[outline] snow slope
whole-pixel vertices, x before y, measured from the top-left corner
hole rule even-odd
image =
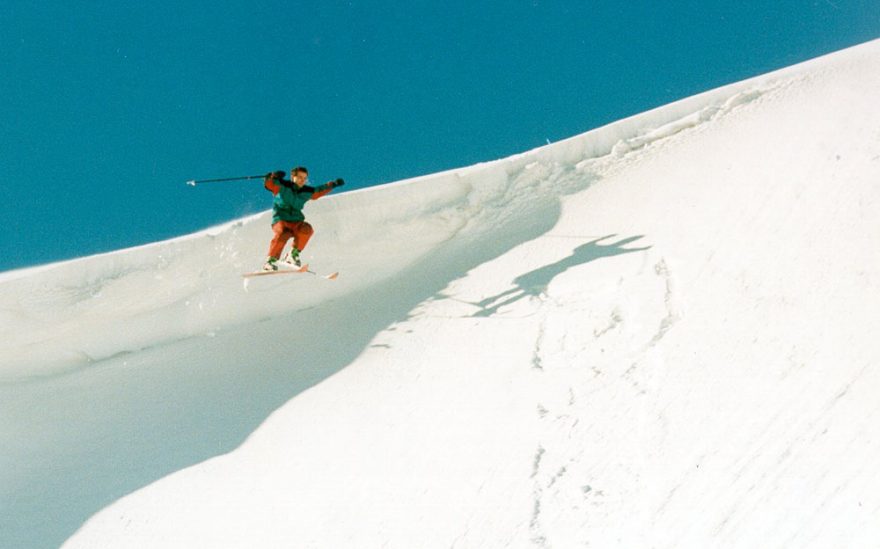
[[[258,265],[270,234],[266,213],[169,242],[0,275],[0,547],[70,547],[877,547],[880,543],[880,397],[880,345],[876,310],[880,310],[880,40],[768,75],[728,86],[512,158],[319,200],[306,211],[318,231],[306,254],[316,271],[341,270],[337,282],[304,275],[252,280],[245,288],[237,274]]]

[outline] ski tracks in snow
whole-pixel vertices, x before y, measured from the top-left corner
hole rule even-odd
[[[652,388],[652,368],[663,363],[661,344],[681,316],[675,280],[667,259],[648,252],[628,257],[622,272],[602,289],[594,287],[603,280],[577,270],[558,284],[549,284],[546,293],[535,297],[541,302],[532,368],[536,381],[538,400],[535,405],[538,424],[531,477],[533,503],[529,524],[530,542],[536,547],[551,547],[564,540],[585,544],[603,541],[594,537],[604,529],[595,527],[620,514],[613,511],[623,500],[640,496],[643,480],[642,446],[646,442],[645,433],[615,431],[615,418],[648,412],[641,402],[649,401]],[[617,454],[620,446],[631,446],[631,463],[611,463],[605,457]],[[635,401],[635,408],[624,405]]]

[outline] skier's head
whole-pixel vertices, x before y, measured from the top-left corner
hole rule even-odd
[[[297,166],[291,170],[291,179],[298,187],[302,187],[308,180],[308,171],[306,167],[301,166]]]

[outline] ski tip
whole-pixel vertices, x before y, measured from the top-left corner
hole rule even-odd
[[[339,274],[339,272],[335,272],[323,277],[329,280],[335,280],[338,278]]]

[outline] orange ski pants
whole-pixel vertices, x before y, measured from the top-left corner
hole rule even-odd
[[[280,258],[283,250],[290,237],[294,239],[294,246],[301,251],[304,249],[314,232],[313,227],[305,221],[300,222],[278,221],[272,227],[274,235],[271,241],[268,254],[271,257]]]

